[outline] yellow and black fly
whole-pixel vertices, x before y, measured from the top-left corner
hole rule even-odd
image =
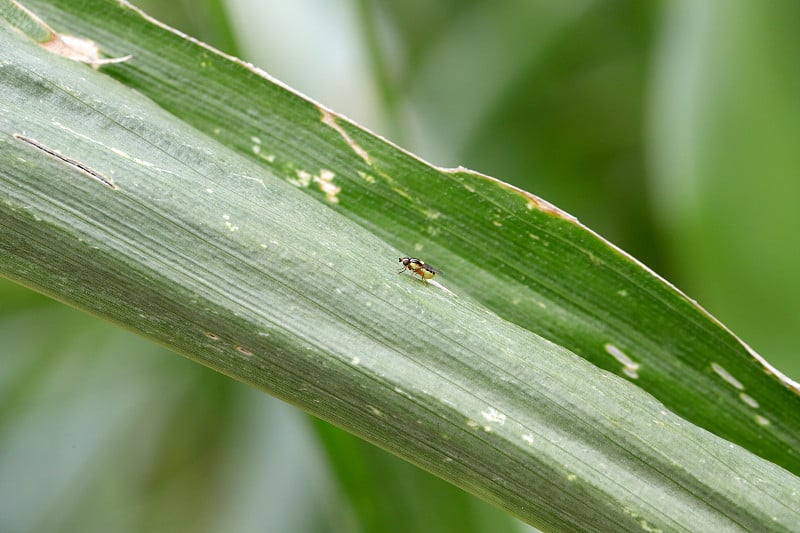
[[[423,283],[427,283],[427,280],[432,279],[439,271],[428,265],[423,261],[417,258],[402,257],[398,260],[403,264],[403,268],[397,273],[400,274],[409,269],[413,274],[419,275]]]

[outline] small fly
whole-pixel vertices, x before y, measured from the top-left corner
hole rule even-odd
[[[397,273],[400,274],[409,269],[413,274],[419,275],[424,284],[428,279],[432,279],[439,271],[428,265],[418,258],[402,257],[398,260],[403,264],[403,268]]]

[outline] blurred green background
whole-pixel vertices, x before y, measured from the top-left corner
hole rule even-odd
[[[800,222],[800,36],[799,2],[730,0],[647,2],[632,0],[503,0],[497,1],[279,0],[138,0],[137,5],[175,27],[256,64],[294,88],[436,164],[468,167],[501,178],[547,199],[638,258],[694,298],[784,373],[800,379],[793,332],[800,330],[800,255],[795,234]],[[481,502],[384,453],[271,398],[188,361],[146,341],[0,279],[0,531],[296,532],[357,531],[524,531],[526,527]]]

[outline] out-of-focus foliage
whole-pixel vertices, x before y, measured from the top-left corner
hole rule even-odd
[[[689,1],[640,3],[634,0],[592,1],[421,1],[351,0],[159,2],[136,2],[153,15],[228,52],[239,53],[283,81],[438,164],[467,166],[512,182],[560,206],[682,287],[774,364],[797,379],[800,365],[789,339],[800,318],[800,256],[792,231],[798,227],[800,110],[798,101],[800,45],[795,36],[800,10],[793,2]],[[0,473],[0,531],[101,530],[113,522],[115,530],[280,531],[386,530],[393,523],[406,531],[426,523],[429,531],[444,531],[458,519],[457,531],[511,528],[505,516],[403,463],[320,423],[312,427],[294,410],[121,331],[4,282],[0,286]]]
[[[263,530],[265,523],[272,531],[342,531],[352,528],[349,507],[341,500],[308,424],[300,415],[280,402],[112,326],[4,281],[0,285],[0,338],[3,346],[0,370],[0,518],[0,531],[173,531],[187,529],[203,532]]]
[[[753,3],[738,0],[733,2],[680,2],[669,4],[662,18],[659,45],[652,61],[650,111],[649,176],[659,213],[673,277],[692,295],[766,358],[795,379],[800,379],[800,358],[794,333],[800,326],[800,245],[796,236],[800,221],[797,203],[800,198],[800,151],[797,144],[800,137],[800,72],[800,42],[795,31],[800,21],[800,4],[788,1]]]

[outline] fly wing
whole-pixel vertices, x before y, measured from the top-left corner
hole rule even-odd
[[[410,258],[409,267],[412,265],[416,265],[416,268],[420,268],[435,274],[441,274],[442,272],[438,269],[434,268],[423,261],[417,258]]]
[[[435,274],[442,274],[441,270],[440,270],[420,261],[420,267]]]

